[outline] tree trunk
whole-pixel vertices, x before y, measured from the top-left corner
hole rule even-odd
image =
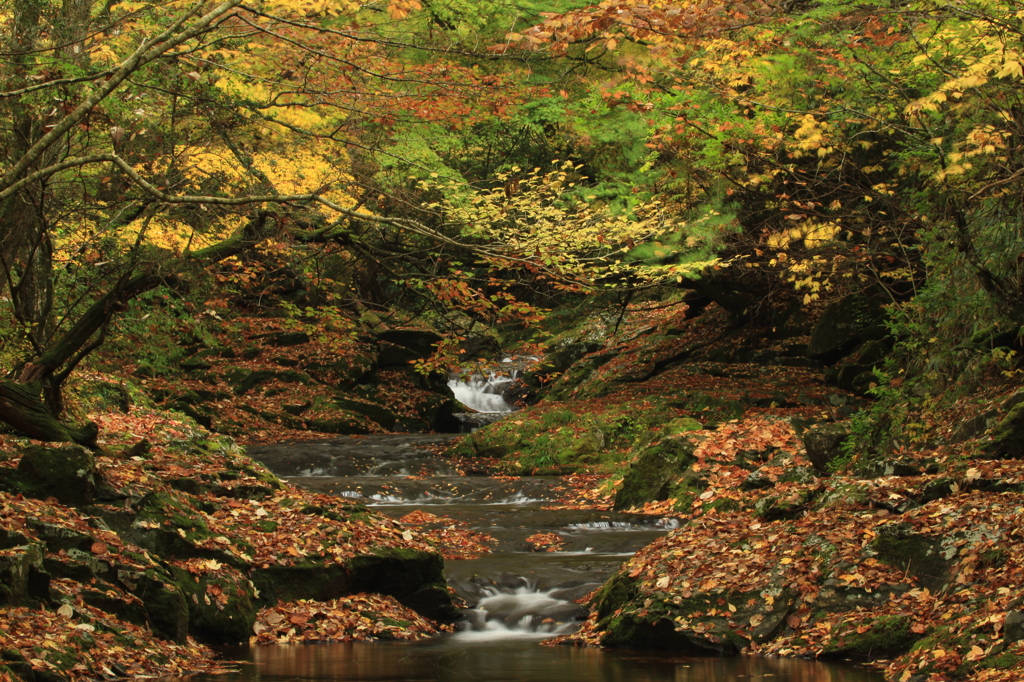
[[[68,427],[56,418],[42,399],[42,386],[41,382],[21,383],[9,380],[0,380],[0,420],[6,423],[31,438],[44,441],[75,442],[90,447],[95,447],[98,429],[95,423],[90,422],[79,428]]]
[[[140,294],[166,281],[163,277],[151,274],[144,274],[132,278],[124,277],[117,286],[87,309],[71,328],[35,359],[25,363],[0,382],[0,419],[30,437],[48,441],[71,441],[95,448],[98,429],[92,422],[76,429],[61,423],[58,418],[61,408],[60,393],[62,384],[80,361],[102,342],[103,332],[113,316],[129,301]]]

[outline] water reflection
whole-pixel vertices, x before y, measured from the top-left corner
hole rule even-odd
[[[800,660],[750,657],[714,658],[681,658],[633,652],[541,646],[521,642],[492,642],[473,644],[448,640],[421,643],[285,645],[226,651],[227,657],[253,662],[236,675],[192,678],[192,682],[261,682],[307,680],[311,681],[410,682],[538,682],[560,681],[615,682],[686,682],[752,681],[789,682],[882,682],[880,674]]]

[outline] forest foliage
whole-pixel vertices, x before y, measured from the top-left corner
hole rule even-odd
[[[698,291],[740,318],[775,320],[849,292],[885,291],[904,372],[935,385],[995,365],[1014,372],[1012,358],[966,343],[979,335],[1019,331],[1024,313],[1024,242],[1021,235],[1024,4],[1010,0],[851,2],[686,1],[520,2],[287,0],[164,3],[14,0],[0,10],[5,56],[0,68],[0,106],[3,110],[0,251],[2,305],[0,419],[37,437],[91,441],[91,429],[58,423],[65,380],[101,343],[115,349],[126,328],[202,331],[233,307],[260,308],[286,299],[292,316],[315,310],[351,330],[369,320],[433,325],[457,339],[473,327],[530,323],[557,304],[581,293],[681,287]]]

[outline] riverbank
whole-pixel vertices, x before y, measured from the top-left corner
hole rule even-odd
[[[907,682],[966,680],[1010,682],[1024,678],[1024,562],[1019,551],[1024,523],[1024,472],[1018,427],[1024,394],[1006,379],[960,399],[915,399],[892,389],[875,403],[825,380],[830,368],[794,351],[808,346],[807,339],[771,344],[699,320],[690,321],[664,316],[581,356],[565,369],[541,402],[510,419],[464,438],[455,453],[495,457],[506,471],[601,471],[609,477],[593,492],[611,496],[615,508],[681,516],[682,527],[640,551],[587,603],[591,611],[582,631],[559,640],[567,644],[665,650],[684,655],[754,653],[859,662],[883,669],[888,680]]]
[[[443,581],[442,554],[488,550],[479,535],[451,527],[431,528],[426,517],[406,526],[369,509],[357,501],[307,492],[280,480],[252,459],[232,440],[155,410],[134,407],[129,413],[94,414],[108,439],[95,454],[74,445],[47,446],[8,436],[0,436],[0,535],[0,569],[5,607],[0,610],[0,672],[8,679],[76,680],[184,674],[222,669],[231,663],[215,659],[209,644],[423,638],[445,629],[458,615]]]

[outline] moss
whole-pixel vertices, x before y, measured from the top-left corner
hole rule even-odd
[[[823,649],[820,658],[855,658],[866,660],[887,658],[908,652],[921,637],[910,629],[914,619],[907,615],[882,616],[874,620],[863,633],[848,634]]]
[[[941,555],[939,541],[918,534],[908,527],[898,524],[880,527],[878,536],[869,544],[869,548],[877,553],[879,560],[895,568],[909,572],[924,586],[932,590],[940,588],[948,579],[948,565]]]
[[[636,580],[621,572],[615,575],[600,588],[594,595],[590,603],[597,611],[598,618],[603,619],[618,609],[623,607],[636,596],[637,592]]]
[[[318,515],[331,520],[338,521],[345,521],[349,519],[348,515],[339,512],[319,505],[305,505],[300,511],[305,514],[310,515]]]
[[[991,440],[983,445],[984,454],[995,457],[1016,458],[1024,457],[1024,401],[1012,407],[997,425],[993,431]]]
[[[699,421],[689,417],[672,419],[666,426],[666,435],[679,435],[688,432],[702,430],[705,426]]]
[[[276,475],[265,469],[251,465],[245,465],[240,468],[243,473],[255,478],[261,482],[269,485],[275,489],[282,489],[284,484]]]
[[[704,506],[705,511],[730,512],[738,510],[741,507],[739,501],[731,498],[719,498],[712,501],[711,503]]]
[[[755,512],[758,517],[767,520],[787,519],[792,518],[800,514],[809,507],[811,503],[820,493],[820,489],[814,488],[802,488],[793,493],[786,496],[769,495],[758,500],[755,506]]]
[[[205,521],[198,512],[181,499],[168,493],[162,492],[150,492],[140,502],[138,506],[138,516],[139,520],[154,522],[175,529],[180,529],[185,532],[185,538],[190,541],[210,537],[211,533]]]
[[[1009,559],[1009,553],[1005,548],[995,547],[983,551],[979,556],[979,567],[983,569],[989,569],[998,568],[1006,564]]]
[[[191,603],[188,622],[189,634],[209,644],[233,644],[247,641],[252,632],[256,619],[255,595],[249,580],[236,571],[228,570],[215,574],[196,576],[175,567],[175,579]]]
[[[990,656],[981,660],[977,664],[978,668],[991,669],[1008,669],[1018,665],[1024,662],[1024,655],[1009,651],[1005,651],[997,655]]]
[[[388,617],[383,617],[379,619],[382,624],[393,627],[405,629],[409,628],[412,624],[408,621],[395,619]],[[373,614],[367,614],[367,617],[373,617]]]
[[[681,477],[696,460],[694,455],[695,445],[687,438],[680,436],[659,440],[641,449],[625,475],[615,497],[615,509],[622,509],[652,501],[669,499],[675,481]]]
[[[91,503],[96,485],[94,475],[95,461],[91,452],[81,446],[80,445],[49,446],[35,445],[25,448],[16,471],[9,471],[9,482],[16,492],[40,499],[55,497],[65,504],[75,505]]]

